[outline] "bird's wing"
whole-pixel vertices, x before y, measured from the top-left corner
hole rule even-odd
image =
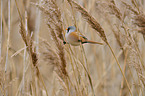
[[[87,40],[87,38],[86,37],[82,35],[79,35],[75,32],[70,33],[71,37],[70,38],[74,40],[76,40],[80,42],[80,41],[83,42]]]
[[[78,36],[80,36],[87,40],[88,40],[85,36],[81,35]]]

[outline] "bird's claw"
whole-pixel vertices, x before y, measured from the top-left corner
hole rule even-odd
[[[64,40],[63,42],[64,46],[66,43]]]

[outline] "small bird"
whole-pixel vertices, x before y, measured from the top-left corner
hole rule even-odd
[[[82,35],[78,35],[76,31],[76,27],[74,26],[70,26],[65,30],[67,30],[65,35],[66,41],[66,42],[64,40],[64,44],[68,44],[67,43],[70,44],[74,46],[78,46],[78,45],[87,43],[94,44],[98,44],[103,45],[103,43],[101,43],[89,40],[84,36]]]

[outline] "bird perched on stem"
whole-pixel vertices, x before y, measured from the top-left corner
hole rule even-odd
[[[70,44],[74,46],[78,46],[78,45],[87,43],[94,44],[98,44],[103,45],[103,43],[96,42],[94,41],[88,40],[85,36],[77,34],[76,29],[76,27],[74,26],[70,26],[65,30],[67,30],[65,34],[66,41],[62,42],[65,44]]]

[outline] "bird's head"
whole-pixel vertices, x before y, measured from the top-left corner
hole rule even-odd
[[[67,31],[67,33],[73,32],[77,29],[76,28],[75,26],[70,26],[66,29]]]

